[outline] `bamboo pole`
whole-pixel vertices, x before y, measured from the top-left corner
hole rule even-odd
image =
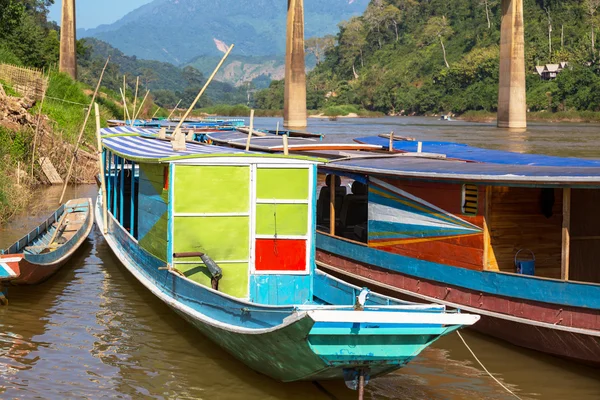
[[[184,116],[180,120],[175,130],[180,129],[183,124],[185,120],[189,115],[199,100],[202,95],[205,91],[222,65],[223,64],[234,47],[234,44],[231,44],[227,51],[211,75],[188,109]]]
[[[36,152],[37,138],[41,121],[42,110],[44,103],[45,97],[45,92],[44,92],[38,113],[36,127],[34,135],[33,146],[32,158],[31,167],[31,177],[33,177],[34,172],[35,154]]]
[[[61,205],[69,182],[78,148],[83,136],[90,114],[91,114],[92,106],[95,102],[96,97],[98,92],[106,69],[110,59],[110,55],[106,61],[101,73],[91,101],[83,124],[80,131],[78,139],[76,143],[74,152],[71,160],[66,178],[64,184],[61,196],[59,202]]]
[[[248,151],[250,150],[250,146],[253,129],[254,121],[254,112],[253,108],[250,112],[250,131],[249,129],[246,145],[246,151]]]
[[[280,134],[279,133],[279,121],[277,122],[276,131],[276,135]]]
[[[137,114],[134,115],[134,121],[138,119],[137,118],[139,115],[148,96],[149,92],[148,90],[146,93],[146,94],[143,99],[142,103],[141,103],[139,108]]]
[[[130,118],[126,101],[126,98],[122,90],[120,88],[120,92],[122,97],[125,113],[125,122],[128,120],[130,120]]]
[[[126,74],[124,74],[123,77],[123,84],[122,97],[124,97],[125,99],[126,91]],[[127,119],[128,111],[126,107],[126,103],[124,101],[124,121],[128,120]]]
[[[287,134],[282,134],[283,142],[284,155],[288,156],[289,154],[288,142],[288,138]]]
[[[335,236],[336,214],[335,208],[336,186],[336,176],[332,174],[329,175],[330,180],[329,184],[330,192],[330,235]]]
[[[394,133],[392,130],[389,136],[389,147],[388,145],[389,152],[393,152],[394,144]]]
[[[158,107],[157,109],[152,116],[151,119],[154,119],[156,115],[161,109],[161,107]]]
[[[136,86],[134,99],[132,115],[135,116],[136,114],[136,107],[138,94],[139,84],[139,77],[138,75],[136,82]],[[131,125],[132,127],[134,122],[132,119],[131,121]]]
[[[569,280],[570,254],[570,243],[571,239],[570,235],[571,205],[571,188],[563,188],[563,220],[562,224],[561,269],[561,280]]]
[[[95,102],[95,113],[96,124],[97,152],[100,175],[100,179],[102,195],[102,205],[103,225],[103,229],[104,233],[107,233],[107,193],[105,181],[105,177],[104,164],[102,156],[103,153],[101,139],[101,131],[99,106]]]
[[[175,107],[171,112],[167,118],[167,120],[170,120],[174,112],[176,111],[182,100],[181,98]]]

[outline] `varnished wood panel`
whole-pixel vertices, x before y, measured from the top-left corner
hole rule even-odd
[[[571,203],[571,227],[570,234],[571,238],[570,247],[570,267],[569,271],[570,279],[578,281],[600,283],[600,190],[584,189],[572,189]]]
[[[506,272],[515,272],[514,260],[516,252],[522,249],[530,249],[536,256],[536,276],[555,278],[560,278],[561,270],[562,236],[562,212],[563,194],[561,189],[554,189],[554,202],[551,216],[545,216],[542,212],[541,202],[542,190],[537,188],[494,187],[492,190],[489,226],[490,230],[491,251],[488,256],[489,269],[497,269]],[[527,257],[527,252],[522,252],[523,257]]]

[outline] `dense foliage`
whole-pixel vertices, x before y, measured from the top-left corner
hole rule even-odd
[[[54,0],[0,0],[0,62],[7,62],[15,64],[23,64],[36,67],[47,67],[58,62],[59,36],[56,24],[47,21],[48,6],[54,3]]]
[[[309,107],[316,108],[339,104],[355,104],[368,109],[391,113],[407,113],[464,112],[468,110],[496,111],[497,105],[499,65],[500,22],[501,18],[500,0],[372,0],[363,15],[341,23],[337,39],[338,45],[327,51],[325,59],[308,75]],[[599,25],[600,0],[524,0],[526,66],[529,108],[533,111],[546,110],[558,111],[568,109],[600,111],[600,75],[598,65],[600,46],[596,37]],[[571,65],[552,81],[543,81],[535,72],[534,66],[567,61]],[[270,108],[281,92],[279,83],[273,83],[269,90],[256,95],[258,106]]]

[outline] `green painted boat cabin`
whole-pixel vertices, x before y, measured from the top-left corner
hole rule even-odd
[[[188,143],[184,151],[173,151],[171,142],[140,134],[119,134],[103,129],[104,161],[108,210],[138,243],[141,248],[165,263],[165,268],[170,268],[196,282],[211,287],[213,275],[197,253],[205,253],[222,269],[222,277],[218,283],[218,291],[234,297],[262,304],[300,304],[312,301],[312,275],[314,271],[316,161],[310,158],[267,155],[219,147]]]

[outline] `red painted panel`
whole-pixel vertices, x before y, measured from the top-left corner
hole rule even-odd
[[[255,253],[256,258],[255,263],[257,271],[306,271],[306,240],[300,239],[257,239]]]

